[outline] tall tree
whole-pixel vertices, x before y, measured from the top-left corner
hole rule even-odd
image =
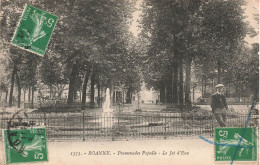
[[[141,23],[142,27],[141,40],[147,41],[145,54],[147,55],[145,59],[147,65],[142,68],[151,74],[145,80],[148,84],[155,87],[168,76],[171,71],[171,68],[176,68],[176,64],[178,64],[179,70],[179,79],[172,79],[179,82],[179,86],[177,90],[179,94],[179,104],[183,103],[182,99],[184,91],[185,91],[185,104],[189,106],[191,105],[190,95],[191,73],[191,67],[192,61],[205,61],[198,65],[210,65],[212,71],[218,70],[218,82],[220,82],[225,71],[227,61],[233,60],[232,54],[237,51],[249,29],[244,19],[242,6],[245,2],[237,0],[226,1],[224,0],[213,0],[203,1],[199,0],[183,1],[147,1],[149,0],[143,2],[143,13]],[[186,76],[185,83],[185,90],[183,90],[183,69],[182,62],[185,63]],[[209,71],[210,70],[206,70],[203,80],[206,83]],[[155,65],[157,61],[161,61],[159,66]],[[161,68],[158,72],[156,68]],[[167,91],[167,87],[166,90],[166,96],[168,96]],[[174,64],[175,66],[169,67]],[[155,79],[154,75],[157,75]],[[164,60],[167,62],[162,62]]]

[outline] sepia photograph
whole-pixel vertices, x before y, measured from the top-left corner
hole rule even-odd
[[[0,0],[0,165],[12,164],[65,165],[126,165],[130,164],[155,165],[173,165],[207,165],[222,164],[259,165],[259,0]]]

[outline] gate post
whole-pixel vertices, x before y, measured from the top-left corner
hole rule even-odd
[[[167,127],[166,129],[167,125],[166,120],[167,112],[165,116],[164,115],[164,120],[165,134],[164,139],[168,138],[167,137]]]
[[[84,122],[85,124],[84,120],[85,122],[84,118],[85,120],[84,113],[85,113],[84,110],[82,116],[84,117],[82,118],[83,124],[82,122],[83,126],[83,141],[85,141],[85,126]]]
[[[118,114],[114,114],[114,112],[110,112],[109,115],[110,113],[109,117],[112,119],[110,124],[112,125],[112,138],[111,136],[112,139],[110,140],[115,141],[115,135],[117,131],[117,127],[118,126],[114,125],[114,115],[119,115]],[[117,117],[119,116],[115,116]]]

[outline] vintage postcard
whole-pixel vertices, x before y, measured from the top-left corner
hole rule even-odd
[[[21,0],[17,1],[0,0],[0,165],[12,164],[63,165],[140,165],[221,165],[259,165],[259,0]]]

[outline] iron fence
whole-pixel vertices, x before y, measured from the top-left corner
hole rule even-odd
[[[67,141],[88,140],[125,140],[145,138],[154,138],[193,137],[197,137],[201,136],[206,137],[213,137],[215,127],[219,127],[212,114],[205,114],[183,113],[177,112],[173,113],[151,112],[124,112],[118,113],[110,112],[112,113],[90,112],[77,112],[73,113],[29,113],[22,120],[22,122],[35,127],[46,127],[47,139],[50,141],[58,140],[59,141],[63,140]],[[244,127],[248,115],[234,113],[232,114],[228,114],[226,123],[228,127]],[[1,129],[7,129],[8,122],[12,116],[11,114],[1,114],[0,119]],[[259,115],[252,115],[248,125],[250,127],[258,127]]]

